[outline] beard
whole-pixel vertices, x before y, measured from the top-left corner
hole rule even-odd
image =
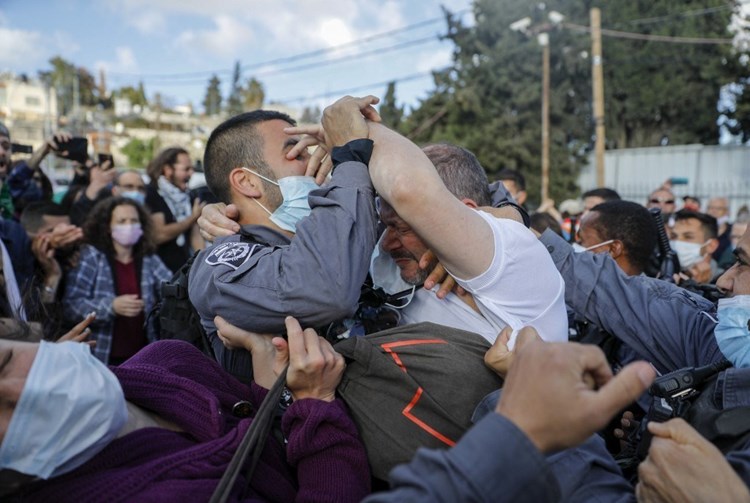
[[[407,251],[398,251],[390,253],[393,260],[402,259],[408,259],[414,261],[416,265],[415,271],[407,276],[405,276],[405,269],[401,267],[401,277],[408,284],[416,286],[423,284],[432,270],[432,266],[426,270],[419,267],[419,260],[411,253]]]

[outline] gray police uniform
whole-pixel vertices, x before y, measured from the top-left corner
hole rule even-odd
[[[230,323],[244,329],[260,333],[281,333],[285,331],[284,318],[289,315],[296,317],[303,327],[321,327],[341,318],[351,316],[357,309],[361,287],[367,275],[370,257],[376,242],[376,215],[373,190],[366,164],[350,161],[338,165],[330,182],[309,194],[310,215],[296,224],[296,236],[292,239],[265,226],[244,225],[241,234],[217,239],[213,246],[200,252],[191,268],[189,280],[189,295],[210,338],[219,363],[235,375],[248,376],[251,368],[249,354],[244,351],[227,351],[215,334],[214,316],[220,315]]]
[[[724,359],[713,333],[717,322],[715,306],[709,301],[668,282],[642,276],[632,277],[625,275],[607,254],[574,253],[570,245],[551,231],[546,231],[541,238],[551,255],[566,284],[566,303],[580,315],[616,336],[633,349],[644,359],[651,362],[660,372],[667,373],[684,367],[708,365]],[[713,384],[712,396],[717,407],[725,409],[750,406],[750,368],[731,368],[720,373]],[[750,440],[728,452],[726,458],[746,484],[750,485]]]

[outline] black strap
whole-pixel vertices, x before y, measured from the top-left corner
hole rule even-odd
[[[223,503],[227,501],[233,489],[238,475],[248,456],[252,452],[247,474],[248,485],[260,458],[273,423],[277,407],[286,382],[287,366],[267,394],[260,406],[258,411],[223,475],[209,502],[214,503]]]

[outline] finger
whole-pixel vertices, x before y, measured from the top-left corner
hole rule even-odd
[[[289,346],[287,341],[281,337],[274,337],[271,342],[274,347],[276,351],[274,362],[274,370],[279,374],[283,369],[289,362]]]
[[[704,439],[697,431],[681,418],[675,418],[663,423],[651,421],[648,424],[649,431],[656,437],[672,439],[681,444],[694,443],[699,442]]]
[[[354,98],[354,100],[357,104],[361,110],[362,110],[369,106],[379,103],[380,99],[373,95],[368,95],[363,97],[358,98]]]
[[[443,299],[453,290],[457,283],[455,279],[451,276],[446,274],[444,278],[436,295],[439,299]]]
[[[327,156],[327,151],[323,147],[319,146],[313,151],[308,162],[305,175],[308,176],[316,176],[316,183],[317,181],[317,175],[321,170],[323,166],[322,165],[323,159]],[[323,179],[324,178],[327,173],[323,174]]]
[[[321,129],[319,125],[305,125],[301,126],[296,126],[288,127],[284,128],[284,132],[289,135],[315,135],[319,134]]]
[[[439,263],[435,264],[433,262],[434,266],[431,271],[428,275],[424,282],[424,288],[428,289],[432,289],[436,284],[446,279],[447,274],[443,266]],[[421,269],[426,270],[430,267],[429,262],[426,267],[422,267],[422,261],[421,258],[419,264]]]
[[[437,262],[437,258],[435,254],[430,250],[426,250],[422,255],[419,260],[419,267],[424,270],[425,270],[433,263]]]
[[[309,135],[305,135],[286,153],[286,158],[290,160],[294,159],[299,156],[306,153],[309,147],[317,145],[321,142],[315,136]]]
[[[631,403],[638,399],[651,384],[655,378],[655,372],[652,366],[645,362],[633,362],[626,366],[615,376],[602,386],[594,396],[595,408],[603,419],[608,419]],[[606,358],[602,355],[607,368]]]
[[[310,328],[304,330],[303,335],[304,333],[305,348],[309,359],[319,359],[323,357],[323,351],[322,353],[320,338],[315,330]]]
[[[514,352],[518,353],[521,350],[527,346],[530,346],[538,342],[542,342],[541,338],[533,327],[523,327],[518,333],[516,339],[515,338]],[[511,337],[512,335],[512,328],[507,326],[505,330],[509,328],[511,329]]]
[[[326,177],[332,172],[333,168],[333,162],[330,155],[326,155],[316,176],[316,183],[321,186],[325,181]]]
[[[295,318],[289,316],[285,318],[285,324],[287,332],[288,348],[290,365],[300,369],[306,356],[305,339],[302,329],[299,323]]]
[[[382,120],[379,114],[375,108],[371,106],[369,106],[362,110],[363,116],[370,121],[380,123]]]

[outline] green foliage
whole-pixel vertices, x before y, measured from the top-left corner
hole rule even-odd
[[[383,124],[393,129],[398,130],[404,115],[404,106],[398,106],[396,101],[395,82],[389,82],[385,95],[379,109],[379,113],[381,117]]]
[[[316,105],[317,106],[311,107],[304,107],[299,123],[317,124],[320,121],[322,114],[320,107]]]
[[[125,86],[120,88],[114,92],[115,96],[129,100],[132,105],[148,106],[148,102],[146,97],[144,85],[141,81],[137,88],[130,86]]]
[[[131,139],[122,149],[122,153],[126,155],[128,159],[128,167],[144,168],[148,163],[152,157],[155,149],[155,137],[145,142],[139,139]]]
[[[209,116],[218,115],[221,110],[222,95],[220,89],[220,79],[215,75],[213,75],[209,82],[203,104],[205,110],[205,114]]]
[[[475,25],[466,28],[447,11],[448,37],[454,43],[453,64],[449,69],[434,74],[435,88],[406,119],[401,129],[421,143],[447,141],[465,146],[477,155],[490,176],[504,167],[517,169],[525,175],[530,198],[538,203],[541,165],[541,101],[542,51],[535,38],[509,29],[510,24],[529,15],[534,26],[545,23],[549,10],[564,13],[566,22],[589,26],[589,7],[601,7],[603,27],[634,32],[693,37],[726,38],[731,10],[718,10],[704,16],[676,16],[657,22],[633,23],[629,21],[723,5],[725,0],[584,0],[547,0],[546,11],[524,0],[474,0]],[[673,143],[717,143],[719,137],[717,104],[721,87],[737,79],[731,47],[712,45],[690,46],[604,37],[603,41],[606,125],[609,148],[658,145],[665,135]],[[551,72],[550,119],[550,196],[557,201],[579,194],[576,179],[593,141],[590,41],[588,33],[553,26],[550,33]]]
[[[244,108],[249,111],[262,108],[264,103],[265,95],[264,89],[261,82],[254,78],[250,78],[248,81],[246,86],[242,90],[242,97]]]
[[[240,62],[236,61],[234,69],[231,87],[229,96],[227,100],[227,111],[228,115],[233,116],[242,113],[243,109],[242,90],[242,86],[240,82],[241,74]]]
[[[75,89],[77,84],[80,106],[96,106],[104,97],[98,97],[98,89],[93,75],[86,69],[82,67],[78,68],[72,63],[59,56],[55,56],[48,61],[52,69],[38,72],[39,78],[56,91],[60,115],[69,115],[75,106]]]

